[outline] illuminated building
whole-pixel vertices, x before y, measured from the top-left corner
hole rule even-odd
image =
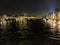
[[[50,38],[53,39],[60,40],[60,10],[56,9],[53,16],[53,14],[50,14],[46,17],[48,17],[46,21],[46,25],[47,23],[50,27],[50,32],[54,33],[52,34],[53,36],[50,35]],[[58,35],[59,35],[59,36],[58,37]]]

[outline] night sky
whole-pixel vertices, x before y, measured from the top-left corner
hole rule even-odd
[[[0,13],[3,14],[11,14],[9,13],[14,14],[18,14],[23,15],[23,13],[27,13],[27,15],[45,15],[50,12],[54,11],[55,8],[60,8],[60,0],[0,0]]]

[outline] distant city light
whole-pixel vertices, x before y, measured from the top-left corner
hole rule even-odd
[[[24,17],[25,16],[28,14],[24,13]]]

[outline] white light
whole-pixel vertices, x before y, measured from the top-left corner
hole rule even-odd
[[[54,10],[52,15],[53,19],[55,14],[54,13]]]

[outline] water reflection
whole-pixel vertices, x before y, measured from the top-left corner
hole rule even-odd
[[[8,19],[5,25],[4,24],[5,28],[0,28],[1,29],[0,32],[0,45],[60,45],[60,40],[52,39],[52,37],[56,37],[57,34],[55,34],[56,30],[55,32],[56,29],[52,28],[50,30],[50,25],[47,25],[45,28],[45,24],[43,20],[42,19],[32,20],[33,19],[27,20],[26,18],[27,22],[27,25],[21,24],[18,22],[17,23],[15,19],[10,19],[13,21],[9,22],[10,18],[9,21]]]
[[[1,26],[0,31],[0,45],[32,45],[30,36],[29,35],[27,29],[26,30],[22,24],[21,26],[22,28],[19,27],[20,23],[16,22],[16,20],[14,19],[10,19],[6,21],[5,28],[2,28],[5,26],[2,27],[1,25],[0,28]],[[10,20],[11,20],[11,21],[10,22]],[[26,26],[27,28],[27,25]]]

